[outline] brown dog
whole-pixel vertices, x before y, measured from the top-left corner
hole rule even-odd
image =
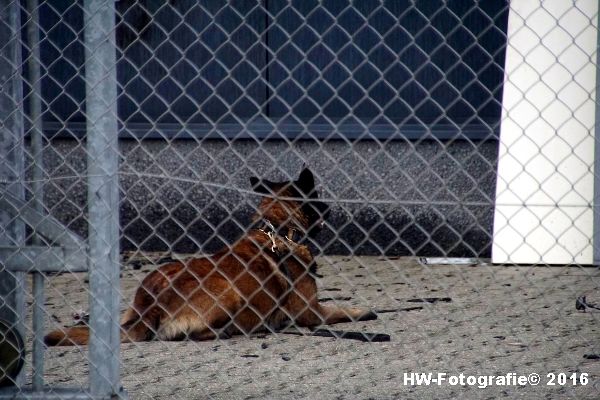
[[[122,318],[121,342],[150,340],[156,337],[163,340],[207,340],[267,330],[277,330],[290,325],[310,327],[325,324],[376,319],[376,314],[366,309],[326,306],[319,303],[314,275],[316,264],[309,248],[300,243],[308,237],[313,237],[321,229],[323,220],[328,212],[328,206],[318,200],[313,174],[305,167],[297,181],[276,183],[252,177],[251,182],[254,190],[264,195],[254,219],[254,227],[235,243],[210,257],[191,259],[185,262],[175,262],[164,265],[147,275],[136,292],[133,303]],[[89,327],[79,326],[52,331],[44,338],[47,345],[64,345],[87,344],[89,339]]]

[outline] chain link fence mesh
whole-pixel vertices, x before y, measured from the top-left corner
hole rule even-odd
[[[594,265],[594,120],[598,6],[596,2],[478,1],[183,1],[115,1],[116,99],[105,107],[116,111],[119,145],[104,149],[119,156],[119,243],[106,243],[106,253],[120,251],[119,305],[124,343],[120,347],[120,377],[103,377],[124,388],[131,398],[337,398],[466,397],[597,398],[600,392],[597,308],[599,277]],[[18,277],[3,290],[3,308],[19,316],[4,331],[23,325],[24,346],[4,334],[3,349],[27,348],[23,377],[10,376],[4,353],[2,383],[11,389],[47,384],[49,397],[62,398],[61,386],[83,388],[82,397],[90,396],[88,345],[41,347],[31,313],[40,312],[48,345],[60,343],[60,332],[85,336],[90,304],[90,279],[87,272],[45,272],[43,306],[31,289],[40,274],[11,273],[10,263],[61,264],[45,253],[31,253],[23,245],[48,247],[71,239],[85,242],[91,229],[88,191],[90,175],[85,70],[99,57],[83,40],[89,18],[82,2],[1,2],[4,15],[16,8],[22,30],[6,39],[19,42],[22,55],[16,68],[23,90],[24,136],[3,145],[1,240],[4,276]],[[28,203],[42,213],[15,239],[13,228],[29,209],[9,194],[21,183]],[[427,384],[414,374],[446,374],[444,380]],[[9,166],[10,156],[22,150],[24,170]],[[43,350],[43,375],[36,375],[31,365]],[[25,310],[15,309],[10,296],[24,295]],[[68,265],[95,262],[77,252]],[[4,88],[15,75],[2,74]],[[539,374],[539,386],[531,383],[532,374]]]

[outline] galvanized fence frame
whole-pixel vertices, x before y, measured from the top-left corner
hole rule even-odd
[[[33,195],[29,202],[23,201],[22,174],[25,131],[22,108],[20,40],[18,34],[21,30],[19,1],[5,1],[0,4],[0,9],[6,16],[6,37],[12,45],[7,47],[2,62],[3,82],[12,82],[12,91],[5,91],[2,114],[12,116],[13,124],[2,126],[3,142],[7,145],[2,155],[21,154],[11,165],[3,164],[5,174],[1,196],[2,216],[10,221],[12,225],[23,227],[25,222],[34,230],[33,247],[24,247],[18,242],[2,249],[3,276],[17,276],[18,282],[3,278],[2,297],[8,300],[13,295],[15,302],[4,304],[2,311],[18,332],[23,336],[24,311],[22,301],[26,287],[23,275],[26,271],[33,275],[33,347],[32,354],[33,374],[31,387],[20,387],[23,383],[22,377],[17,380],[18,387],[0,390],[0,398],[103,398],[126,397],[119,380],[119,311],[118,306],[119,260],[117,156],[116,63],[114,28],[115,17],[114,3],[95,0],[86,1],[83,6],[85,18],[87,136],[89,217],[90,227],[87,243],[70,232],[55,219],[45,214],[42,206],[43,192],[42,126],[41,109],[42,98],[40,72],[38,3],[34,1],[27,1],[28,20],[27,35],[30,54],[28,60],[31,105],[29,119],[31,127],[29,132],[33,157]],[[44,273],[62,271],[90,271],[90,300],[91,312],[90,325],[93,331],[89,353],[90,366],[89,389],[46,387],[44,383]],[[7,191],[15,187],[22,195],[13,196]],[[50,247],[42,243],[42,236],[50,243]]]

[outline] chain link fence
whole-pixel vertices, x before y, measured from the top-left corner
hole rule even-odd
[[[598,5],[596,1],[355,1],[213,0],[29,1],[0,0],[0,65],[2,132],[0,147],[0,360],[0,398],[347,398],[460,397],[597,398],[600,393],[600,351],[598,347],[599,259],[596,168]]]

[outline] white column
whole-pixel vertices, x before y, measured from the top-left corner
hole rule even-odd
[[[594,0],[511,0],[508,26],[502,120],[501,124],[492,261],[498,263],[592,264],[593,260],[593,225],[594,151],[598,1]]]

